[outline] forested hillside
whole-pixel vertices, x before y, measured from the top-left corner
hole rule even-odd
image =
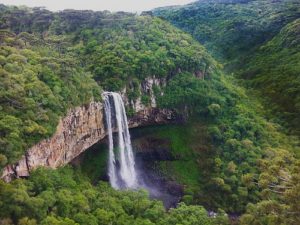
[[[269,86],[267,75],[274,62],[273,58],[263,57],[263,54],[271,55],[276,52],[278,59],[288,56],[289,80],[297,74],[298,53],[295,47],[300,45],[292,36],[298,37],[298,20],[294,21],[299,15],[299,1],[202,1],[183,7],[158,10],[154,12],[189,32],[207,47],[208,51],[189,35],[160,18],[121,12],[117,13],[67,10],[59,12],[51,12],[42,8],[11,7],[0,5],[0,145],[0,159],[1,167],[18,160],[30,146],[53,134],[59,119],[68,109],[94,100],[101,101],[101,90],[124,92],[129,99],[135,101],[139,96],[145,106],[150,106],[150,94],[138,88],[147,77],[164,78],[166,85],[153,87],[158,108],[173,109],[184,118],[183,124],[153,128],[156,137],[164,138],[171,143],[171,153],[176,160],[164,163],[159,162],[157,168],[163,175],[184,186],[184,195],[178,208],[166,212],[160,202],[148,199],[145,192],[117,191],[102,183],[93,185],[84,171],[67,168],[57,170],[39,169],[33,172],[28,180],[19,179],[7,184],[0,180],[0,223],[5,224],[185,224],[228,224],[228,219],[224,211],[233,218],[240,217],[240,224],[300,224],[299,207],[299,161],[295,156],[299,150],[298,138],[285,134],[279,124],[265,120],[265,107],[241,87],[233,76],[224,75],[223,68],[208,52],[224,62],[230,62],[246,56],[264,43],[245,67],[240,67],[239,72],[259,86],[264,78]],[[298,110],[297,97],[297,85],[289,89],[295,100],[287,110],[295,110],[290,118],[295,118]],[[218,217],[208,217],[206,210],[218,212]],[[128,104],[127,115],[135,114]],[[286,46],[290,48],[295,54],[287,54]],[[266,94],[272,97],[273,93],[266,88]],[[279,68],[287,64],[275,63]],[[282,75],[279,71],[276,79],[280,79]],[[286,101],[283,94],[280,101]],[[273,45],[283,47],[274,49]]]
[[[240,78],[246,79],[243,83],[249,88],[255,88],[258,92],[254,95],[262,100],[264,106],[263,113],[273,120],[285,125],[290,133],[299,134],[299,85],[300,62],[299,53],[299,32],[300,2],[291,0],[269,1],[258,0],[250,1],[215,1],[203,0],[184,6],[160,8],[153,11],[154,15],[169,21],[176,26],[188,32],[201,43],[205,45],[209,51],[225,65],[227,73],[234,73]],[[299,201],[299,196],[295,195],[295,191],[299,188],[298,165],[297,161],[289,161],[290,168],[280,167],[288,163],[279,162],[277,157],[269,155],[267,149],[263,150],[268,156],[266,161],[258,161],[258,166],[262,172],[260,176],[261,181],[257,181],[262,190],[260,195],[261,200],[257,205],[249,204],[247,208],[247,213],[239,220],[243,224],[299,224],[299,214],[295,212],[289,212],[292,208],[296,209]],[[291,176],[295,183],[291,183],[282,177],[286,170],[293,171]],[[284,154],[287,158],[290,153],[276,149],[278,155]],[[252,175],[248,174],[243,176],[243,180],[253,179]],[[299,156],[299,150],[294,148],[294,153]]]
[[[259,92],[259,97],[266,97],[266,104],[272,108],[269,114],[274,114],[289,128],[289,132],[295,133],[299,133],[299,113],[298,109],[299,101],[299,64],[300,60],[299,55],[299,33],[298,18],[300,18],[300,2],[296,0],[281,0],[277,1],[265,0],[243,1],[217,1],[203,0],[182,7],[160,8],[153,11],[155,15],[167,20],[176,26],[188,32],[201,43],[205,45],[209,51],[223,63],[228,73],[235,73],[239,74],[241,78],[247,78],[246,86],[256,88]]]
[[[284,26],[281,31],[271,40],[261,46],[251,59],[243,68],[239,73],[243,78],[247,79],[247,83],[254,87],[261,90],[263,95],[268,97],[268,101],[273,110],[278,118],[286,119],[291,127],[290,131],[292,132],[296,130],[299,135],[300,113],[300,65],[300,18]]]
[[[1,123],[1,166],[17,161],[28,147],[45,137],[49,137],[54,132],[60,116],[73,106],[81,105],[95,99],[99,99],[101,89],[119,91],[127,86],[129,98],[135,99],[142,94],[137,88],[137,84],[148,76],[169,77],[183,71],[192,73],[203,70],[208,76],[217,69],[217,64],[204,49],[189,36],[160,20],[147,17],[137,17],[133,14],[125,13],[112,14],[103,12],[79,11],[64,11],[56,14],[46,10],[2,6],[0,15],[1,41],[1,54],[0,58],[1,70]],[[145,105],[149,103],[149,97],[144,96]]]
[[[169,21],[173,24],[189,33],[202,44],[206,46],[211,53],[220,60],[227,63],[236,60],[237,64],[242,63],[240,58],[252,53],[258,47],[266,41],[269,40],[279,32],[283,26],[300,17],[300,3],[296,0],[280,0],[276,1],[266,0],[221,0],[217,1],[211,0],[202,0],[183,6],[168,8],[169,7],[155,9],[153,14]]]

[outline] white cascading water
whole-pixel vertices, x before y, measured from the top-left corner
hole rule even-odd
[[[113,92],[103,92],[104,100],[104,105],[106,120],[107,129],[109,141],[109,159],[108,174],[112,187],[116,189],[127,188],[137,188],[137,174],[135,168],[135,163],[128,126],[126,113],[123,101],[120,94]],[[115,146],[113,142],[113,128],[117,129],[118,135],[118,143],[117,148],[118,152],[115,154],[114,150]],[[119,166],[117,166],[117,159],[119,163]],[[115,127],[112,125],[115,124]]]

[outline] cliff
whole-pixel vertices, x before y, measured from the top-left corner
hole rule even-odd
[[[57,127],[56,133],[50,138],[42,141],[30,148],[22,158],[15,164],[6,166],[3,170],[1,178],[2,179],[8,182],[15,178],[29,176],[30,171],[40,166],[44,166],[54,168],[67,164],[85,150],[106,136],[105,120],[104,117],[103,106],[101,102],[91,102],[91,103],[83,106],[77,107],[68,111],[67,115],[61,119]],[[170,121],[174,121],[177,117],[175,112],[171,110],[161,109],[150,107],[140,108],[132,118],[129,118],[129,128],[149,125],[169,123]]]

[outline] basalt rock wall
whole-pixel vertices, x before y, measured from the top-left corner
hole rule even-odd
[[[16,163],[5,167],[0,178],[8,182],[15,178],[29,176],[30,171],[40,166],[55,168],[67,164],[84,151],[106,136],[105,120],[104,117],[103,106],[101,102],[92,102],[89,104],[69,110],[66,116],[60,120],[55,133],[52,137],[41,141],[27,150],[26,154]],[[175,111],[164,109],[160,109],[153,107],[145,107],[139,109],[135,115],[131,118],[129,118],[129,127],[131,128],[150,125],[164,124],[180,120]]]

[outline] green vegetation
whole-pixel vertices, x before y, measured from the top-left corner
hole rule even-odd
[[[246,213],[240,219],[241,224],[288,224],[295,225],[300,223],[299,206],[300,194],[299,196],[300,184],[300,178],[299,174],[300,170],[300,161],[295,159],[290,152],[282,149],[276,149],[275,153],[269,150],[265,152],[266,157],[263,159],[258,161],[258,166],[262,172],[259,176],[256,174],[247,174],[243,176],[243,181],[250,187],[256,184],[258,184],[262,190],[260,194],[262,200],[256,204],[248,204]]]
[[[282,27],[300,16],[300,4],[298,0],[280,0],[276,1],[264,0],[202,0],[185,6],[179,7],[167,7],[154,10],[154,15],[158,16],[169,21],[173,24],[189,33],[202,44],[216,57],[224,62],[232,61],[236,61],[235,63],[243,65],[244,61],[240,58],[246,56],[266,41],[269,40],[280,31]]]
[[[0,36],[0,79],[1,87],[0,100],[1,104],[0,109],[0,168],[8,163],[16,162],[24,153],[25,150],[41,139],[51,136],[56,129],[59,117],[63,115],[69,108],[89,102],[93,99],[100,99],[100,88],[92,78],[90,74],[86,72],[78,65],[78,61],[69,54],[56,51],[56,45],[49,44],[50,39],[43,40],[39,39],[39,43],[36,43],[37,37],[33,35],[23,33],[16,35],[8,31],[1,31]]]
[[[198,44],[188,35],[176,29],[167,23],[157,18],[145,17],[139,17],[135,18],[129,17],[112,26],[99,29],[85,29],[78,34],[75,38],[81,40],[80,44],[74,46],[75,51],[79,52],[88,68],[94,75],[95,80],[102,82],[105,90],[120,91],[126,84],[129,89],[134,89],[134,81],[141,81],[148,77],[154,76],[161,78],[178,73],[178,70],[191,72],[202,71],[209,73],[213,73],[215,69],[215,62],[208,54],[202,46]],[[144,96],[144,101],[148,101]],[[209,71],[205,70],[210,67]]]
[[[199,108],[201,116],[206,111],[216,115],[208,128],[216,148],[215,167],[218,175],[214,179],[215,185],[209,186],[207,190],[214,191],[217,199],[215,206],[220,202],[226,202],[231,203],[241,209],[243,202],[258,202],[254,204],[248,204],[246,212],[241,218],[241,224],[298,224],[300,220],[299,209],[299,160],[294,156],[299,157],[299,150],[298,137],[288,137],[278,131],[286,130],[274,123],[267,122],[260,116],[265,115],[288,128],[290,133],[299,134],[299,52],[299,22],[300,10],[299,1],[290,0],[270,1],[259,0],[249,1],[222,0],[216,1],[204,0],[180,7],[168,7],[154,10],[154,14],[167,20],[191,34],[199,41],[204,44],[211,53],[220,60],[225,63],[227,71],[237,73],[248,79],[244,82],[247,87],[254,87],[259,91],[257,97],[262,96],[267,107],[264,108],[252,99],[244,98],[245,94],[235,83],[227,79],[223,79],[225,85],[232,91],[226,99],[232,100],[223,105],[216,97],[208,109],[208,103],[203,105],[203,98],[197,95],[201,91],[193,81],[188,82],[180,76],[176,85],[168,87],[165,105],[174,105],[184,109],[188,102],[193,105],[192,110],[197,112],[197,103],[202,100]],[[187,83],[188,87],[193,86],[195,91],[180,88],[182,83]],[[208,95],[214,96],[210,91]],[[209,121],[208,117],[205,122]]]
[[[16,180],[9,184],[0,181],[0,218],[2,218],[2,224],[22,224],[33,225],[37,224],[46,225],[73,225],[84,224],[95,225],[99,224],[104,225],[126,225],[130,224],[137,225],[165,225],[169,224],[204,225],[208,225],[227,224],[227,218],[221,214],[216,218],[209,218],[204,208],[200,206],[187,206],[183,203],[176,208],[166,212],[161,202],[153,200],[149,200],[148,194],[142,190],[133,192],[131,191],[117,191],[113,189],[106,183],[101,182],[93,187],[88,180],[79,171],[75,171],[67,167],[56,170],[44,169],[39,169],[33,172],[29,180]]]
[[[107,145],[103,143],[100,143],[93,146],[86,151],[83,155],[83,157],[79,156],[80,158],[79,164],[76,164],[75,168],[79,167],[83,175],[88,177],[92,182],[92,183],[96,183],[100,180],[106,177],[107,169],[107,164],[108,156]]]
[[[197,159],[199,159],[203,149],[205,150],[209,144],[209,138],[207,134],[205,137],[205,133],[206,127],[204,126],[202,127],[200,123],[189,123],[185,125],[167,125],[163,126],[146,128],[141,128],[143,133],[146,138],[150,135],[156,138],[161,139],[167,140],[171,144],[168,147],[173,158],[173,160],[163,161],[156,161],[155,168],[161,172],[164,176],[176,181],[179,183],[186,185],[191,188],[197,188],[201,184],[201,180],[205,178],[201,175],[203,171],[202,169],[206,167],[208,171],[208,165],[203,166],[204,162],[197,164]],[[193,149],[193,144],[196,144],[197,141],[197,149]],[[198,128],[199,133],[194,132]],[[204,154],[201,156],[206,157]],[[202,142],[199,141],[202,139]]]
[[[170,141],[171,152],[174,157],[174,161],[167,161],[157,162],[161,172],[166,176],[186,185],[185,194],[183,201],[189,204],[200,204],[216,211],[219,207],[230,213],[243,213],[248,202],[256,203],[265,198],[264,194],[269,187],[266,183],[262,184],[264,177],[273,175],[266,175],[266,168],[259,166],[262,162],[266,163],[274,157],[279,161],[284,159],[284,155],[287,151],[291,160],[296,161],[292,153],[299,151],[296,138],[289,137],[279,132],[280,128],[277,124],[265,121],[263,107],[255,100],[247,97],[244,89],[238,87],[230,77],[215,77],[204,79],[197,79],[191,74],[186,73],[175,76],[164,90],[164,96],[158,98],[160,106],[174,108],[183,114],[189,115],[190,119],[187,124],[162,127],[148,129],[147,133]],[[294,169],[282,167],[291,183],[290,177]],[[279,185],[276,180],[270,180],[270,186]],[[285,201],[286,207],[293,207]],[[277,199],[276,193],[271,197]],[[250,181],[245,179],[251,177]],[[279,203],[274,200],[274,204]]]
[[[186,177],[182,182],[188,184],[194,191],[193,203],[198,203],[213,209],[221,208],[228,212],[243,212],[247,203],[259,201],[261,187],[255,185],[248,188],[242,179],[245,174],[259,174],[263,172],[257,165],[259,159],[266,157],[266,152],[270,151],[277,155],[281,148],[291,152],[298,151],[297,144],[297,139],[293,139],[278,132],[278,125],[268,122],[262,117],[263,113],[258,102],[247,97],[245,91],[228,78],[222,77],[215,79],[210,79],[210,86],[202,79],[197,79],[191,74],[183,74],[174,78],[168,85],[160,102],[164,107],[176,108],[183,113],[191,114],[193,119],[187,127],[181,126],[176,129],[169,130],[157,135],[170,138],[174,154],[178,157],[180,163],[176,163],[167,170],[169,174],[179,174],[177,178]],[[194,176],[194,164],[188,162],[197,162],[200,174],[195,182],[191,182]],[[178,167],[178,165],[184,166],[186,170]],[[169,168],[164,165],[164,169]],[[180,162],[187,162],[186,164]]]
[[[300,2],[297,0],[281,0],[277,1],[263,0],[221,0],[217,1],[207,0],[203,0],[181,7],[167,7],[154,10],[154,14],[169,21],[176,26],[188,32],[201,43],[216,57],[225,64],[226,71],[239,74],[243,78],[247,79],[245,86],[258,90],[258,97],[263,96],[267,106],[266,108],[272,107],[268,114],[272,117],[276,116],[276,121],[284,125],[288,128],[290,133],[299,134],[299,106],[300,102],[299,85],[300,60],[299,55],[299,30]]]
[[[300,113],[300,44],[300,19],[297,19],[284,27],[273,39],[262,46],[260,48],[251,59],[248,64],[246,64],[240,73],[244,78],[248,79],[247,84],[261,90],[261,94],[267,97],[268,105],[272,107],[272,111],[275,113],[277,118],[285,119],[288,123],[290,128],[290,132],[297,132],[299,135]]]
[[[185,124],[154,129],[157,137],[170,139],[173,161],[158,163],[158,167],[164,174],[185,185],[184,203],[166,213],[160,202],[150,200],[144,191],[131,192],[113,190],[103,183],[94,186],[89,182],[96,183],[99,175],[105,168],[105,153],[87,155],[84,161],[89,161],[89,165],[84,164],[81,168],[82,172],[66,168],[55,170],[37,169],[28,180],[16,180],[9,184],[0,181],[0,213],[1,223],[8,224],[226,224],[226,218],[208,218],[203,206],[190,206],[198,203],[209,209],[241,214],[240,224],[299,224],[299,160],[295,157],[299,150],[299,138],[285,135],[282,128],[276,123],[264,119],[265,109],[239,86],[233,77],[223,75],[221,66],[189,35],[175,28],[170,24],[158,18],[121,12],[117,13],[67,10],[55,13],[40,8],[12,7],[0,6],[0,168],[17,161],[27,148],[40,140],[53,134],[59,118],[71,107],[100,99],[101,90],[121,91],[125,90],[130,101],[141,97],[142,104],[149,105],[150,95],[140,88],[147,77],[162,78],[168,84],[152,88],[159,107],[174,109],[187,120]],[[256,86],[273,101],[272,107],[295,128],[299,122],[299,18],[299,0],[270,1],[266,0],[221,0],[217,2],[208,0],[194,3],[187,6],[159,9],[155,13],[187,31],[201,42],[232,71],[239,73],[250,80],[247,84]],[[128,111],[131,116],[133,111],[128,104]],[[91,181],[87,179],[85,174],[90,174]]]
[[[90,101],[100,99],[101,89],[115,91],[123,90],[126,86],[129,98],[134,100],[141,95],[143,104],[148,105],[150,101],[148,93],[141,93],[140,83],[147,77],[153,76],[166,78],[181,71],[195,73],[201,71],[211,76],[217,69],[217,64],[206,51],[203,47],[186,34],[157,18],[145,17],[139,17],[129,13],[117,13],[78,11],[68,10],[57,13],[38,8],[22,8],[1,6],[0,11],[0,68],[1,90],[0,101],[1,105],[0,122],[0,168],[19,159],[29,147],[40,140],[53,134],[58,122],[58,118],[64,114],[66,110],[74,106],[81,105]]]

